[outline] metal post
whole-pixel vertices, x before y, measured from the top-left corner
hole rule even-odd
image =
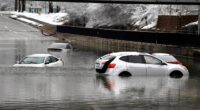
[[[200,37],[200,5],[198,5],[198,34]]]

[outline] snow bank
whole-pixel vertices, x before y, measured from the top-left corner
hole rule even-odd
[[[33,21],[23,18],[17,18],[18,20],[31,24],[35,26],[40,26],[38,27],[42,26],[43,26],[43,25]]]
[[[198,21],[194,22],[192,22],[184,26],[185,27],[196,25],[198,25]]]
[[[12,13],[16,16],[24,16],[28,18],[32,18],[46,23],[54,25],[62,25],[67,22],[69,21],[69,17],[67,13],[59,13],[45,14],[30,13],[25,12],[23,13],[14,12]]]

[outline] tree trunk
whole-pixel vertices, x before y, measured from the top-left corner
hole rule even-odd
[[[26,7],[26,0],[22,0],[22,11],[21,9],[22,12],[25,11]]]
[[[49,13],[53,13],[53,2],[51,1],[49,1]]]
[[[21,12],[22,5],[21,4],[21,0],[18,0],[18,12]]]
[[[19,4],[18,0],[15,0],[15,11],[19,10],[18,9],[18,2]]]

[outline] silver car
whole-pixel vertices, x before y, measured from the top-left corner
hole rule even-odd
[[[173,64],[169,63],[166,62],[147,53],[137,52],[118,52],[116,53],[111,53],[101,57],[96,60],[95,64],[95,68],[98,73],[106,75],[112,75],[127,76],[131,76],[131,75],[135,76],[140,75],[149,76],[156,75],[167,75],[173,77],[181,77],[184,75],[189,75],[189,73],[186,67],[182,65]]]
[[[49,51],[66,51],[74,49],[73,48],[71,44],[69,43],[52,43],[48,48]]]

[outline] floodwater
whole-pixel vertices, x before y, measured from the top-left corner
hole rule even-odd
[[[191,75],[176,79],[164,76],[157,77],[153,76],[135,77],[124,78],[111,76],[101,76],[97,75],[94,69],[94,62],[100,55],[94,52],[76,49],[78,50],[63,52],[49,52],[52,54],[62,57],[65,63],[64,67],[56,68],[15,68],[11,66],[25,56],[34,53],[50,53],[46,50],[50,44],[54,42],[59,42],[56,38],[50,37],[45,37],[36,29],[22,23],[4,17],[0,17],[0,109],[5,110],[134,110],[153,110],[157,109],[162,110],[198,110],[200,107],[200,92],[199,61],[187,59],[181,59],[190,71]]]

